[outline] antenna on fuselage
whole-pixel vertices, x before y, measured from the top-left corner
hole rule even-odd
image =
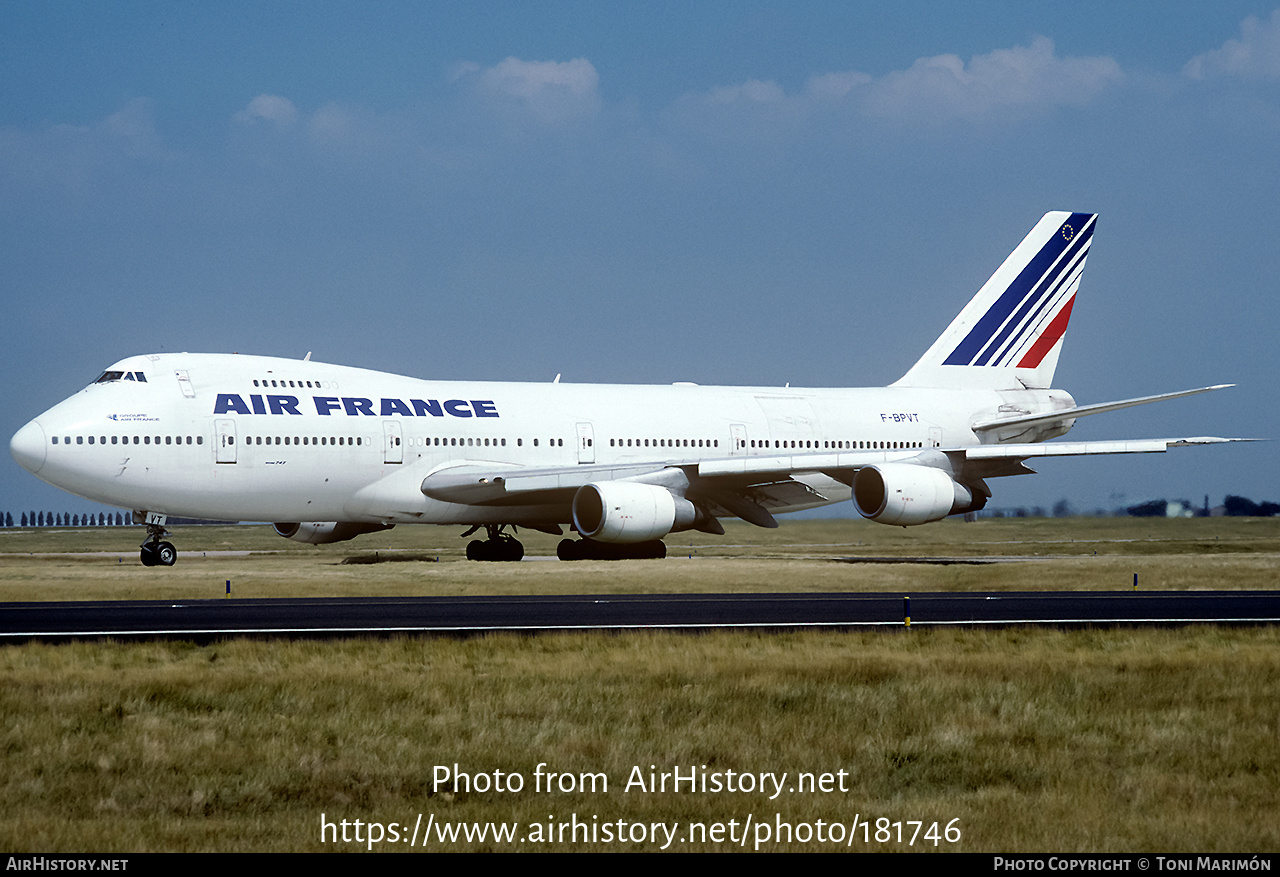
[[[304,362],[308,362],[310,360],[312,353],[313,352],[309,351],[303,359]]]
[[[561,374],[562,373],[557,373],[557,374],[554,380],[553,379],[553,384],[557,384],[560,382]]]

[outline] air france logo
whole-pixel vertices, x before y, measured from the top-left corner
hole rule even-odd
[[[336,413],[348,416],[367,416],[442,417],[446,415],[459,418],[499,417],[499,414],[492,400],[435,400],[383,398],[375,404],[374,400],[362,397],[342,397],[312,396],[316,414],[326,416]],[[254,394],[248,395],[248,404],[239,393],[219,393],[215,401],[214,414],[243,414],[302,415],[300,398],[292,395]]]

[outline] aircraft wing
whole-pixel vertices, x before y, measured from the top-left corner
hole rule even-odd
[[[955,448],[816,452],[771,456],[737,456],[710,460],[657,462],[628,465],[580,465],[572,467],[527,468],[480,461],[451,465],[428,474],[420,485],[422,494],[440,501],[482,506],[570,505],[577,490],[590,483],[622,481],[663,486],[706,508],[713,517],[735,516],[761,527],[777,527],[771,510],[817,505],[831,501],[807,476],[820,475],[850,487],[859,469],[877,464],[898,463],[942,469],[957,477],[981,478],[1029,473],[1023,462],[1036,457],[1160,453],[1172,448],[1251,440],[1215,436],[1070,442],[990,444]]]
[[[570,502],[575,491],[586,484],[605,481],[631,481],[665,486],[683,493],[689,488],[719,487],[731,491],[770,488],[774,506],[790,505],[801,494],[813,495],[810,488],[801,489],[791,476],[802,473],[825,473],[848,484],[859,468],[889,459],[906,460],[921,454],[918,450],[813,453],[773,456],[737,457],[690,461],[677,460],[627,465],[584,465],[537,469],[483,462],[452,465],[429,473],[421,484],[422,494],[441,501],[479,505],[501,505]]]

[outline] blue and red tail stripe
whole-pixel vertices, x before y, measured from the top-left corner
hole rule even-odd
[[[1040,362],[1065,330],[1074,298],[1074,288],[1079,278],[1094,229],[1095,214],[1073,213],[1041,248],[944,361],[944,365],[1005,365],[1025,347],[1031,346],[1018,362],[1018,367],[1033,367]],[[1053,314],[1048,326],[1033,343],[1036,329]]]

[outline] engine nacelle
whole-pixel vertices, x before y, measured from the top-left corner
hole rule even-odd
[[[296,541],[313,544],[325,544],[349,540],[363,534],[393,528],[392,524],[349,522],[279,522],[273,524],[276,533],[282,537]]]
[[[853,480],[853,502],[859,513],[870,520],[889,525],[915,525],[940,520],[950,515],[980,509],[985,505],[986,496],[980,493],[976,500],[973,491],[955,481],[948,473],[934,467],[899,463],[889,463],[861,468]]]
[[[572,506],[573,524],[582,536],[601,542],[614,543],[636,543],[660,539],[674,530],[690,528],[698,518],[698,511],[691,502],[675,495],[665,487],[632,482],[610,481],[584,485],[576,492]]]

